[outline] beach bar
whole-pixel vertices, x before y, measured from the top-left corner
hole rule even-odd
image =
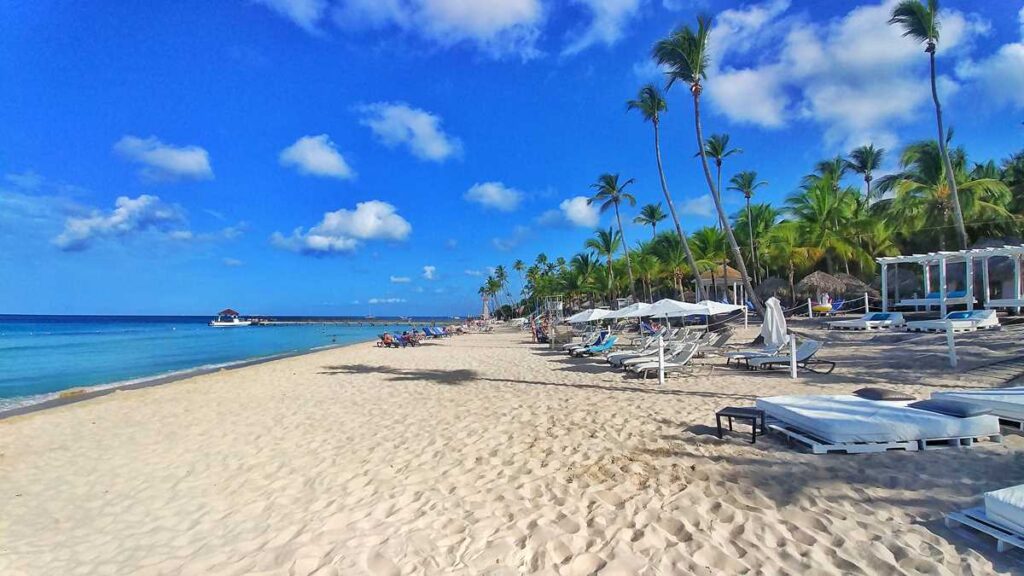
[[[1022,293],[1021,260],[1024,255],[1024,245],[1006,245],[1000,247],[980,248],[957,251],[945,251],[904,256],[884,257],[876,259],[881,268],[881,292],[883,313],[889,311],[888,267],[892,266],[897,271],[900,264],[921,265],[923,273],[923,298],[914,297],[901,300],[899,280],[896,273],[895,298],[892,307],[914,306],[923,306],[928,311],[933,306],[938,306],[943,317],[947,314],[948,305],[966,305],[968,310],[973,310],[976,302],[975,293],[975,262],[981,262],[981,307],[986,308],[1013,308],[1018,310],[1024,306],[1024,297]],[[1012,281],[1001,285],[999,298],[991,299],[990,276],[990,259],[996,257],[1008,258],[1013,264]],[[962,285],[953,291],[949,289],[950,281],[948,270],[950,264],[963,264]],[[938,290],[931,290],[932,266],[937,267],[938,279]]]

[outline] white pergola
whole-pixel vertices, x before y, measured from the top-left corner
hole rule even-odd
[[[1024,256],[1024,245],[1016,246],[1005,245],[1001,247],[984,248],[956,251],[944,251],[906,256],[884,257],[876,259],[881,266],[882,311],[889,311],[887,268],[891,265],[898,270],[898,264],[915,264],[923,267],[925,298],[900,299],[898,273],[894,306],[939,306],[943,318],[947,313],[948,305],[966,304],[968,310],[973,310],[975,302],[974,291],[974,261],[981,261],[982,283],[984,287],[982,298],[982,306],[986,308],[1024,308],[1024,297],[1022,293],[1021,270],[1021,261]],[[1009,296],[1001,294],[1001,298],[989,300],[989,259],[993,257],[1008,257],[1014,262],[1014,292]],[[947,280],[947,266],[951,263],[965,263],[965,290],[952,293],[948,291]],[[930,292],[932,265],[937,265],[939,273],[939,291]]]

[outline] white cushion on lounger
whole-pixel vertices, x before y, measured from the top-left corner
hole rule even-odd
[[[983,390],[960,391],[946,392],[937,392],[932,394],[932,398],[948,398],[971,403],[990,408],[996,416],[1018,420],[1024,420],[1024,387],[1014,387]]]
[[[770,417],[776,418],[832,443],[908,441],[913,440],[999,435],[999,420],[992,415],[958,418],[905,406],[910,402],[886,402],[869,400],[850,395],[820,396],[780,396],[757,399],[756,405]]]
[[[1018,485],[986,493],[984,494],[985,512],[988,519],[1019,534],[1024,534],[1024,485]]]

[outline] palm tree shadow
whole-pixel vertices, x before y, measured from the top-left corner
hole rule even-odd
[[[342,365],[324,366],[322,371],[317,374],[329,375],[362,374],[374,373],[390,375],[387,380],[394,382],[431,382],[444,385],[461,385],[479,379],[479,372],[468,369],[446,370],[417,370],[413,369],[407,370],[389,367],[373,366],[362,364],[355,364],[351,365]]]

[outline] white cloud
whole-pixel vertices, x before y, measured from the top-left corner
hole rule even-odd
[[[360,123],[370,128],[381,142],[390,149],[400,145],[406,145],[414,156],[423,160],[442,162],[452,157],[459,157],[462,153],[462,144],[460,140],[445,133],[442,128],[442,118],[421,109],[413,108],[402,102],[379,102],[356,107],[361,116]]]
[[[392,275],[389,279],[391,283],[410,283],[412,278],[400,276],[396,276]]]
[[[153,181],[166,181],[180,179],[191,179],[200,180],[213,178],[213,172],[210,164],[208,151],[200,147],[192,145],[180,147],[163,143],[153,135],[145,139],[130,135],[124,135],[114,146],[114,151],[120,155],[143,166],[140,172],[143,178]]]
[[[405,303],[407,300],[403,298],[390,297],[385,298],[372,298],[368,300],[368,304],[382,304]]]
[[[223,265],[229,267],[239,267],[243,265],[243,261],[235,258],[225,257],[221,259]]]
[[[328,6],[328,0],[252,0],[257,3],[265,6],[309,32],[317,32],[319,22],[323,16]]]
[[[431,265],[427,265],[423,267],[423,278],[427,280],[434,280],[436,277],[436,267]]]
[[[708,217],[713,216],[716,212],[714,204],[710,194],[706,194],[692,199],[686,199],[679,203],[680,213]]]
[[[483,273],[479,270],[469,269],[464,270],[464,275],[475,277],[479,277],[483,275]]]
[[[485,182],[475,184],[465,193],[464,198],[468,201],[474,202],[486,207],[508,212],[514,211],[522,200],[523,194],[514,188],[508,187],[501,182]]]
[[[516,247],[526,239],[531,234],[531,230],[528,226],[516,225],[511,236],[503,238],[498,237],[492,238],[492,243],[493,247],[500,251],[509,251]]]
[[[572,224],[579,227],[592,228],[596,227],[599,221],[600,215],[598,205],[588,204],[588,198],[584,196],[577,196],[560,202],[559,207],[566,220]]]
[[[562,51],[562,56],[569,56],[574,55],[596,44],[613,45],[621,39],[624,29],[636,15],[642,0],[572,0],[574,4],[582,5],[591,15],[591,23],[572,40]]]
[[[957,72],[960,77],[973,81],[982,91],[986,100],[998,106],[1008,106],[1024,110],[1024,8],[1019,13],[1021,42],[1004,44],[992,55],[976,62],[968,60],[957,65]]]
[[[181,239],[181,234],[188,231],[177,229],[169,232],[169,228],[184,221],[183,214],[178,207],[165,204],[157,196],[141,195],[135,199],[123,196],[116,198],[114,210],[108,212],[94,209],[90,215],[81,217],[71,217],[66,220],[64,230],[52,240],[56,247],[66,251],[75,251],[87,249],[94,240],[101,238],[122,237],[149,230],[168,232],[169,236]]]
[[[326,254],[336,252],[349,252],[354,250],[367,240],[404,240],[412,231],[411,225],[399,214],[394,206],[385,202],[374,200],[358,203],[355,210],[340,209],[336,211],[326,213],[320,223],[306,231],[302,227],[296,228],[288,237],[277,231],[271,237],[272,244],[281,248],[309,254]]]
[[[513,0],[491,1],[469,0],[341,0],[333,12],[333,19],[342,29],[396,29],[448,47],[464,43],[472,44],[485,53],[495,57],[518,55],[525,60],[540,55],[535,46],[545,14],[540,0]]]
[[[351,179],[356,175],[344,158],[337,150],[336,146],[326,133],[315,136],[303,136],[290,146],[281,151],[278,161],[285,166],[294,166],[302,174],[343,179]]]
[[[901,36],[900,28],[886,24],[896,0],[855,7],[841,16],[825,22],[809,22],[805,13],[790,13],[790,0],[770,0],[723,11],[716,19],[709,43],[711,67],[705,93],[713,109],[735,122],[769,128],[782,128],[799,119],[813,122],[823,127],[826,144],[835,147],[848,147],[871,141],[884,147],[895,144],[897,126],[917,121],[930,104],[926,56],[921,45]],[[948,58],[971,50],[970,39],[987,33],[989,25],[978,16],[950,10],[942,12],[943,30],[939,51]],[[944,98],[959,87],[951,77],[942,75],[940,83]]]

